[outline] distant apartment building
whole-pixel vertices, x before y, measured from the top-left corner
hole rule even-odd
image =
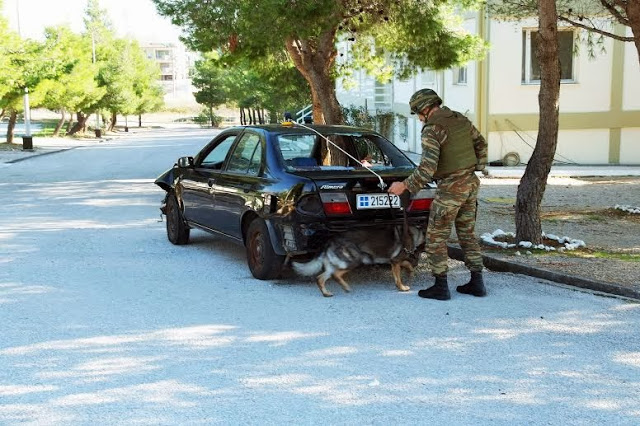
[[[182,44],[168,43],[148,43],[142,42],[141,46],[145,53],[148,59],[155,61],[158,65],[160,70],[160,80],[165,92],[165,102],[170,106],[193,105],[195,101],[193,94],[194,91],[189,74],[195,62],[196,55],[187,51]]]

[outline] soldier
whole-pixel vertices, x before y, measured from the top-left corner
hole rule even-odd
[[[419,297],[441,300],[450,300],[450,294],[447,280],[448,260],[446,241],[450,237],[452,224],[455,224],[458,239],[464,254],[465,265],[471,272],[471,279],[467,284],[457,287],[457,292],[481,297],[486,295],[482,272],[483,263],[479,244],[474,233],[477,205],[477,196],[480,179],[475,175],[475,170],[483,170],[487,161],[487,144],[481,134],[465,116],[442,105],[442,100],[432,89],[421,89],[413,94],[409,102],[411,114],[416,114],[424,124],[421,135],[422,141],[422,155],[420,164],[412,174],[402,182],[394,182],[389,189],[390,193],[398,195],[407,190],[414,194],[435,178],[438,184],[436,198],[432,204],[427,231],[427,256],[430,267],[435,278],[435,283],[432,287],[418,291]]]

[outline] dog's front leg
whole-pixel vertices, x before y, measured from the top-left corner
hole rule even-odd
[[[345,292],[350,292],[351,290],[350,286],[348,284],[343,278],[343,276],[349,271],[347,270],[339,270],[335,272],[334,271],[333,278],[341,285]]]
[[[391,264],[392,274],[394,278],[395,284],[398,290],[401,291],[405,292],[410,290],[410,287],[406,286],[402,283],[402,278],[401,274],[402,268],[402,263],[393,263]]]

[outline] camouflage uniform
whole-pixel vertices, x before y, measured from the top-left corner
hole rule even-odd
[[[482,272],[483,265],[480,247],[474,232],[477,207],[477,195],[480,181],[475,174],[475,170],[482,170],[487,161],[487,145],[485,139],[465,116],[442,106],[431,115],[422,130],[422,157],[419,166],[404,182],[410,192],[415,193],[436,177],[438,186],[436,196],[432,206],[427,231],[427,256],[433,275],[438,276],[446,275],[448,268],[447,264],[448,258],[446,243],[451,234],[451,225],[455,224],[459,242],[464,253],[465,264],[470,271]],[[460,145],[468,142],[472,142],[476,160],[475,165],[457,170],[441,172],[444,167],[441,156],[442,149],[449,141]],[[469,129],[469,136],[457,134],[454,140],[450,140],[450,127],[445,123],[455,123],[457,127],[466,125]],[[465,120],[465,124],[458,120]]]

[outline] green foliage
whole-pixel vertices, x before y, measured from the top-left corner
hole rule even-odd
[[[342,107],[342,112],[345,119],[345,124],[353,126],[371,129],[376,131],[390,140],[394,131],[396,119],[405,117],[392,111],[376,110],[373,115],[363,106],[357,106],[351,105],[347,107]]]
[[[479,37],[469,33],[462,28],[462,20],[455,10],[456,1],[427,1],[405,0],[391,3],[389,7],[389,20],[383,24],[375,25],[371,18],[364,19],[360,26],[352,29],[351,38],[353,42],[352,50],[353,54],[351,66],[362,68],[382,82],[389,81],[394,75],[403,78],[425,69],[441,70],[464,64],[473,59],[481,59],[489,46]],[[464,6],[472,6],[474,2],[464,2]]]
[[[194,94],[196,101],[201,104],[212,108],[223,104],[229,100],[229,87],[225,80],[226,76],[218,61],[219,56],[214,53],[204,54],[203,59],[195,62],[194,72],[192,76],[192,85],[198,89]]]
[[[295,0],[269,0],[258,2],[246,0],[204,2],[199,0],[153,0],[161,14],[171,18],[172,22],[185,30],[185,42],[194,50],[204,52],[220,49],[229,50],[253,58],[280,51],[284,45],[285,38],[307,39],[315,37],[329,29],[337,27],[341,19],[340,10],[342,6],[334,0],[299,1]]]
[[[202,60],[196,62],[193,78],[193,84],[198,90],[195,94],[197,102],[203,105],[214,107],[224,104],[234,104],[242,108],[265,109],[279,113],[288,110],[299,109],[310,102],[310,96],[307,83],[287,59],[282,51],[280,56],[273,54],[261,61],[252,61],[246,58],[234,59],[214,53],[205,54]]]
[[[259,61],[268,62],[274,58],[282,64],[291,64],[295,59],[296,68],[312,86],[322,105],[324,115],[337,120],[330,96],[318,96],[318,90],[333,94],[335,88],[331,84],[337,72],[345,72],[335,68],[336,42],[341,36],[356,41],[356,59],[347,66],[363,67],[382,80],[390,78],[394,73],[403,76],[424,68],[443,69],[483,56],[486,46],[480,38],[462,31],[458,22],[452,18],[454,5],[472,6],[477,0],[318,0],[314,1],[272,0],[258,2],[247,0],[204,2],[200,0],[152,0],[161,14],[168,17],[185,32],[184,40],[192,48],[203,52],[220,51],[227,57],[242,58],[253,73]],[[254,87],[258,87],[252,75],[245,73],[238,81],[238,91],[243,87],[243,81],[251,81]],[[293,58],[282,52],[285,46]],[[258,76],[265,77],[264,73],[258,69]],[[371,50],[372,42],[377,49]]]
[[[36,91],[42,95],[41,106],[56,111],[78,111],[85,110],[94,105],[104,96],[106,89],[99,87],[95,78],[98,68],[92,64],[90,45],[86,39],[64,27],[45,29],[46,38],[58,41],[51,50],[58,56],[64,60],[63,65],[65,72],[55,78],[45,79],[36,87]]]
[[[208,108],[203,108],[198,116],[194,117],[193,121],[196,123],[204,126],[219,127],[223,120],[223,118],[214,113]]]
[[[342,107],[343,115],[345,120],[345,124],[358,127],[367,128],[372,130],[375,129],[375,117],[369,113],[367,109],[362,106],[358,107],[353,105],[346,107]]]
[[[91,42],[91,47],[95,54],[97,69],[96,80],[104,92],[103,96],[90,107],[107,110],[113,114],[140,114],[159,110],[163,105],[163,91],[157,80],[160,72],[156,64],[147,58],[144,52],[136,41],[116,38],[112,25],[105,10],[100,8],[97,0],[89,0],[84,21],[85,25],[85,38]]]

